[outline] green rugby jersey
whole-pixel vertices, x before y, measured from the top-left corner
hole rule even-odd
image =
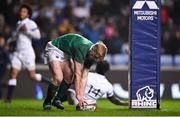
[[[70,33],[71,34],[66,34],[59,37],[53,40],[52,39],[52,44],[62,51],[67,54],[75,60],[79,62],[84,62],[86,59],[87,53],[88,53],[90,49],[93,44],[91,41],[82,36],[78,34],[74,34]]]

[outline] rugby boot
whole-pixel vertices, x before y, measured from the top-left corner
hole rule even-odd
[[[52,105],[58,109],[59,109],[63,110],[64,108],[64,107],[61,101],[56,99],[54,99],[52,103]]]
[[[46,102],[46,99],[43,104],[43,109],[48,111],[51,110],[51,102]]]

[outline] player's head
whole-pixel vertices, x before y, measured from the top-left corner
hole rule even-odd
[[[5,39],[4,35],[0,33],[0,47],[3,47],[5,44]]]
[[[89,55],[89,58],[94,60],[98,62],[99,61],[103,61],[107,53],[107,48],[105,44],[101,41],[100,41],[96,43],[91,47]]]
[[[19,9],[19,16],[21,20],[25,19],[26,18],[30,18],[32,14],[32,10],[30,6],[27,4],[22,4]]]
[[[101,61],[97,63],[96,68],[96,72],[102,75],[104,75],[110,68],[110,66],[108,62],[106,61]]]

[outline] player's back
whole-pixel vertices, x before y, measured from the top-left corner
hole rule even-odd
[[[89,72],[88,77],[88,79],[85,91],[85,97],[88,101],[88,103],[96,103],[96,100],[100,98],[104,95],[107,95],[109,97],[113,95],[113,88],[111,84],[105,77],[106,76],[100,75],[101,74]]]
[[[90,49],[93,44],[91,41],[80,35],[79,34],[69,33],[70,34],[66,34],[61,36],[56,39],[52,40],[52,42],[51,43],[59,49],[61,50],[70,56],[74,59],[78,61],[81,61],[85,59],[87,54],[88,53]]]

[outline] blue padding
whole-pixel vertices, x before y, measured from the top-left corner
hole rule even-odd
[[[174,64],[176,65],[180,65],[180,55],[175,55],[174,60]]]
[[[161,65],[164,66],[169,66],[173,65],[173,57],[170,55],[161,55]]]
[[[160,15],[161,1],[159,0],[131,0],[131,5],[130,3],[131,8],[130,27],[131,25],[130,32],[130,75],[129,73],[130,79],[130,104],[131,108],[159,108],[160,98],[160,46],[161,34]]]
[[[128,63],[128,55],[124,54],[115,54],[113,57],[113,64],[118,65],[127,65]]]

